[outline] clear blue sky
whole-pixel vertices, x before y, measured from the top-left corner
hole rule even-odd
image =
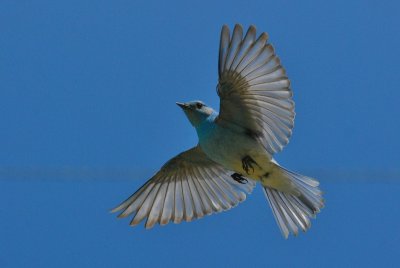
[[[400,139],[400,93],[399,70],[400,54],[399,15],[400,5],[395,1],[202,1],[193,4],[188,1],[23,1],[2,0],[0,7],[0,267],[189,267],[337,267],[341,266],[388,267],[397,265],[400,246]],[[294,134],[288,147],[276,157],[286,167],[318,178],[325,193],[326,205],[308,233],[284,241],[259,187],[236,209],[189,223],[159,227],[146,231],[143,227],[129,228],[127,220],[118,220],[107,211],[138,188],[158,168],[171,157],[197,143],[196,134],[175,102],[200,99],[217,108],[219,101],[216,93],[219,32],[223,23],[232,26],[236,21],[248,26],[255,23],[259,31],[267,31],[291,79],[297,114]]]

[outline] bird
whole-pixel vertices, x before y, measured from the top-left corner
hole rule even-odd
[[[281,151],[288,143],[293,131],[295,114],[293,96],[288,77],[274,48],[269,42],[269,35],[264,32],[257,36],[255,26],[251,25],[244,35],[242,25],[236,24],[231,34],[229,27],[223,24],[220,37],[218,68],[218,84],[216,90],[220,100],[219,113],[201,101],[179,102],[175,103],[181,108],[196,131],[198,138],[198,144],[192,148],[177,155],[165,163],[160,170],[133,194],[110,212],[120,211],[119,218],[134,215],[129,225],[136,226],[146,218],[145,229],[151,228],[156,224],[165,225],[171,222],[178,223],[190,221],[233,208],[246,199],[256,185],[260,184],[282,234],[286,240],[290,234],[297,236],[300,231],[306,232],[311,226],[311,222],[324,206],[324,200],[317,180],[289,170],[278,164],[273,155]]]

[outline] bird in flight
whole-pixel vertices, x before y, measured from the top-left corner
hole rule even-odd
[[[280,152],[288,142],[292,132],[295,114],[289,80],[273,47],[268,41],[268,35],[263,33],[257,37],[255,26],[250,26],[244,36],[242,25],[236,24],[231,34],[226,24],[222,28],[220,40],[218,70],[219,77],[217,92],[220,98],[220,114],[201,101],[192,101],[184,103],[177,102],[197,132],[199,143],[194,147],[179,154],[165,163],[157,173],[132,195],[111,212],[121,211],[118,217],[134,216],[129,225],[135,226],[146,218],[145,228],[151,228],[157,223],[164,225],[172,221],[176,223],[198,219],[204,216],[230,209],[246,199],[246,195],[251,193],[257,182],[261,185],[283,236],[287,239],[290,233],[297,235],[299,230],[306,231],[311,227],[310,218],[314,218],[324,205],[324,201],[316,180],[293,172],[279,165],[273,158],[273,154]]]

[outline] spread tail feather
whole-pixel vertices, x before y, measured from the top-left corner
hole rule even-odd
[[[292,233],[297,236],[299,232],[299,228],[304,232],[308,230],[311,226],[310,218],[315,218],[316,214],[320,212],[324,205],[324,201],[322,197],[322,191],[318,188],[319,182],[310,178],[287,170],[279,166],[279,174],[282,179],[289,179],[296,190],[296,194],[279,191],[275,189],[263,186],[263,189],[266,197],[272,210],[278,225],[284,237],[288,238],[289,234]]]

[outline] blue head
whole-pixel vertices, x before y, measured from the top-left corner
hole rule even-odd
[[[177,102],[177,105],[181,107],[185,113],[192,125],[196,128],[200,126],[203,122],[207,121],[211,115],[215,115],[215,111],[210,107],[209,107],[202,102],[200,101],[190,101],[192,102],[181,103]]]

